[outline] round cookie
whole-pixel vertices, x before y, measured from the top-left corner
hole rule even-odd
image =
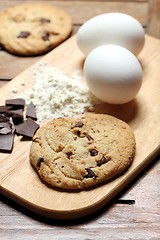
[[[55,47],[65,40],[70,34],[72,30],[72,22],[71,18],[65,11],[61,9],[48,4],[42,3],[36,3],[32,4],[27,2],[26,4],[22,4],[11,7],[0,13],[0,24],[1,28],[0,33],[0,42],[3,47],[10,52],[17,55],[28,56],[38,55],[47,52]]]
[[[64,118],[54,119],[43,125],[41,127],[36,133],[33,139],[30,150],[30,163],[35,166],[41,179],[53,186],[65,189],[79,189],[93,186],[101,182],[103,182],[121,174],[131,165],[135,152],[135,138],[132,129],[124,122],[114,117],[108,115],[88,113],[89,114],[84,115],[79,118]]]

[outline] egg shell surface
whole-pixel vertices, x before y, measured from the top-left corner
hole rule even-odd
[[[122,46],[130,50],[133,54],[137,56],[143,48],[145,40],[145,36],[143,28],[139,22],[133,17],[127,14],[121,13],[107,13],[98,15],[90,19],[82,25],[77,33],[77,43],[80,49],[86,56],[95,48],[101,45],[108,44],[113,44]]]
[[[105,102],[112,104],[123,104],[133,100],[138,93],[141,87],[142,83],[142,69],[140,64],[137,58],[128,50],[122,47],[115,45],[105,45],[98,47],[89,53],[84,63],[84,76],[90,90],[97,98]]]

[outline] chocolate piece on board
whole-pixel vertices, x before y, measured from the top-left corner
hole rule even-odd
[[[27,105],[26,112],[26,116],[27,118],[31,118],[36,121],[37,119],[36,111],[35,106],[32,102],[31,103]]]
[[[5,102],[6,106],[11,106],[15,109],[23,109],[25,105],[25,100],[21,98],[17,98],[13,99],[7,99]]]
[[[8,134],[0,134],[0,151],[5,152],[5,151],[7,152],[11,152],[13,147],[14,138],[14,134],[10,133]]]
[[[34,134],[39,127],[39,124],[38,124],[33,120],[30,118],[29,118],[21,124],[16,126],[16,133],[23,136],[27,137],[32,138]]]
[[[8,110],[6,113],[6,115],[12,117],[14,124],[17,124],[23,122],[23,110],[22,109],[19,109],[15,110]]]
[[[4,113],[12,108],[11,106],[2,106],[4,105],[0,106],[0,113]]]
[[[8,121],[4,122],[0,122],[0,130],[2,128],[6,128],[11,127],[11,123]]]
[[[10,122],[11,121],[6,121],[8,122],[1,122],[0,125],[0,134],[5,134],[12,133],[12,126]]]
[[[0,122],[7,122],[9,119],[10,118],[4,115],[5,114],[0,113]]]

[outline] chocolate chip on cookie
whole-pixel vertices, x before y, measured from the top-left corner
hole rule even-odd
[[[18,38],[27,38],[31,33],[27,31],[21,31],[17,37]]]
[[[78,127],[80,128],[83,127],[84,123],[83,125],[83,122],[77,122],[74,126],[75,128]]]
[[[42,37],[43,40],[45,41],[49,41],[50,33],[46,31]]]
[[[41,23],[50,23],[51,21],[51,20],[47,18],[41,17],[40,20]]]
[[[98,155],[98,151],[95,149],[91,149],[90,151],[90,155],[93,156],[94,156]]]
[[[40,168],[42,162],[44,162],[44,158],[42,157],[41,157],[37,160],[36,167],[39,168]]]
[[[95,178],[96,176],[96,175],[92,169],[90,168],[86,168],[87,174],[85,177],[86,178]]]
[[[97,166],[100,166],[106,163],[111,160],[111,157],[105,157],[103,156],[100,160],[99,162],[98,160]]]
[[[70,159],[70,157],[71,157],[73,153],[70,151],[68,152],[66,152],[67,158]]]
[[[89,141],[94,140],[89,134],[86,134],[86,136]]]

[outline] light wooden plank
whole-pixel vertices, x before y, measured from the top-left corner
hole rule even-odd
[[[133,2],[131,3],[138,2],[149,2],[149,0],[107,0],[109,2]],[[91,3],[95,1],[96,2],[98,1],[96,0],[76,0],[78,3],[78,1],[81,2],[85,2],[83,3],[87,2],[91,2]],[[34,0],[34,2],[42,2],[46,1],[51,2],[56,2],[56,0]],[[30,0],[1,0],[4,1],[8,1],[12,2],[15,1],[22,2],[26,2]],[[100,0],[99,2],[106,2],[106,0]],[[65,2],[71,2],[71,0],[65,0]],[[64,0],[59,0],[59,2],[64,2]]]
[[[156,36],[154,37],[160,38],[160,0],[153,0],[149,2],[149,23],[147,27],[147,32],[152,36]]]
[[[82,24],[90,18],[96,15],[101,14],[107,12],[114,12],[116,11],[126,13],[131,15],[139,20],[143,26],[147,26],[146,25],[148,21],[148,2],[144,1],[132,2],[122,2],[118,1],[114,2],[106,1],[103,2],[99,1],[51,1],[44,1],[47,3],[60,7],[68,12],[71,16],[74,24]],[[21,3],[22,1],[15,0],[13,1],[6,0],[6,1],[2,0],[2,2],[0,6],[0,10],[2,10],[10,6]],[[34,1],[26,1],[24,2],[29,2],[33,4],[36,2]]]

